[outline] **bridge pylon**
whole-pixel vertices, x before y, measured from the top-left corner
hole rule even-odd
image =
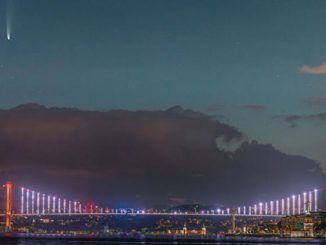
[[[10,231],[11,229],[12,221],[11,223],[12,215],[12,183],[8,181],[7,181],[4,187],[5,187],[6,195],[6,203],[5,220],[5,225],[6,231]]]
[[[235,219],[236,214],[236,210],[232,210],[232,214],[231,212],[232,218],[232,233],[234,234],[236,232]]]

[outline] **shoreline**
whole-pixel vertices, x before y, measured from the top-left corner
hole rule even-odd
[[[209,244],[214,243],[252,243],[285,244],[287,243],[290,244],[298,243],[303,244],[326,244],[326,239],[308,238],[285,238],[281,237],[247,236],[200,236],[181,236],[135,235],[116,235],[118,236],[110,235],[71,235],[49,234],[25,233],[2,233],[0,236],[0,241],[9,240],[40,240],[77,241],[83,241],[106,242],[119,242],[142,243],[146,242],[155,243],[205,243]]]

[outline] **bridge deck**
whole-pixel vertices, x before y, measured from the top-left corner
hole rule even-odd
[[[194,213],[166,213],[161,212],[157,213],[69,213],[49,213],[39,214],[33,213],[25,214],[13,213],[12,215],[13,217],[18,216],[35,216],[33,217],[42,216],[127,216],[179,216],[194,216],[225,217],[232,216],[232,214],[216,214]],[[262,214],[263,215],[257,214],[250,214],[252,215],[246,214],[235,214],[235,216],[246,217],[284,217],[281,215],[274,215],[266,214],[268,215]],[[0,214],[0,216],[5,216],[5,214]]]

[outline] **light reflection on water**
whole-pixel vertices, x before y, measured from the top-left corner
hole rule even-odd
[[[247,240],[243,240],[240,236],[239,238],[232,238],[232,240],[226,241],[221,238],[216,238],[222,240],[216,240],[216,242],[198,242],[186,241],[184,242],[158,241],[139,242],[133,241],[128,242],[124,241],[105,241],[83,240],[84,241],[76,240],[63,240],[47,239],[43,240],[31,239],[21,239],[0,238],[0,245],[79,245],[77,244],[86,245],[100,245],[107,244],[130,245],[158,245],[162,244],[171,245],[171,244],[178,245],[186,245],[201,244],[205,245],[222,244],[258,244],[273,244],[277,245],[286,244],[326,244],[326,239],[319,240],[317,239],[288,239],[277,238],[273,239],[269,238],[253,238],[255,237],[248,238],[244,238]],[[279,241],[278,239],[283,239]]]
[[[285,243],[267,242],[262,241],[262,239],[252,241],[252,243],[244,242],[240,240],[238,241],[234,240],[233,242],[219,242],[211,243],[205,242],[201,243],[183,242],[164,242],[160,241],[156,242],[120,242],[116,241],[112,242],[108,241],[74,241],[52,240],[18,240],[4,239],[0,239],[0,244],[3,245],[67,245],[75,245],[79,244],[86,245],[92,245],[113,244],[126,245],[139,244],[152,245],[167,244],[165,245],[174,244],[180,244],[184,245],[187,244],[191,245],[196,244],[205,244],[210,245],[217,244],[215,245],[240,244],[254,244],[258,245],[267,244],[267,243],[277,245],[294,244],[298,244],[298,241],[288,241]],[[309,244],[326,244],[326,240],[314,240],[314,242]]]

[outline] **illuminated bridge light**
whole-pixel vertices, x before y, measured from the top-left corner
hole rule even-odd
[[[290,215],[290,199],[288,196],[287,201],[287,215]]]
[[[52,203],[52,212],[55,213],[56,211],[56,198],[57,197],[53,196]]]
[[[309,204],[308,208],[308,211],[311,212],[312,210],[312,193],[310,190],[309,195],[309,201],[308,206]]]
[[[237,211],[240,216],[241,213],[241,206],[240,208],[239,206]]]
[[[266,201],[265,206],[265,215],[268,215],[268,203]]]
[[[21,190],[21,214],[24,214],[24,187],[22,187]]]
[[[262,215],[263,213],[263,203],[259,203],[259,215]]]
[[[307,194],[305,191],[303,194],[303,206],[304,204],[303,209],[304,213],[308,212],[307,211]]]
[[[252,215],[252,209],[251,211],[252,207],[250,205],[248,208],[249,215]]]
[[[70,216],[72,210],[71,209],[71,201],[69,201],[68,204],[68,212]]]
[[[58,198],[58,213],[61,213],[61,198]]]
[[[45,214],[45,194],[42,194],[42,214]]]
[[[63,213],[66,213],[66,199],[64,199],[63,202]]]
[[[244,206],[243,209],[243,215],[246,215],[246,206]]]
[[[29,189],[27,189],[26,192],[26,213],[29,214]]]
[[[318,190],[316,189],[314,189],[314,211],[317,212],[318,210],[318,198],[317,194]]]
[[[295,201],[296,197],[295,195],[292,195],[292,214],[295,215],[296,214],[295,210],[296,212],[296,205],[295,207],[296,199]]]
[[[298,203],[298,214],[301,214],[301,196],[302,195],[298,194],[298,199],[297,197]]]
[[[47,198],[47,213],[50,213],[51,211],[51,196],[48,195]]]
[[[279,215],[279,200],[276,200],[276,215]]]
[[[74,206],[73,212],[76,213],[77,213],[77,202],[75,200],[73,204]]]
[[[40,194],[38,191],[37,196],[37,201],[36,205],[37,205],[36,213],[39,214],[40,212]]]
[[[285,212],[285,202],[283,198],[281,200],[281,215],[284,216]]]
[[[82,213],[82,206],[80,202],[78,206],[79,206],[79,213]]]
[[[254,215],[257,215],[257,205],[255,203],[254,208]]]
[[[274,203],[272,200],[270,203],[270,215],[273,215],[274,213]]]
[[[31,207],[32,205],[31,210],[32,215],[34,212],[34,197],[35,193],[36,192],[32,191],[32,203]]]

